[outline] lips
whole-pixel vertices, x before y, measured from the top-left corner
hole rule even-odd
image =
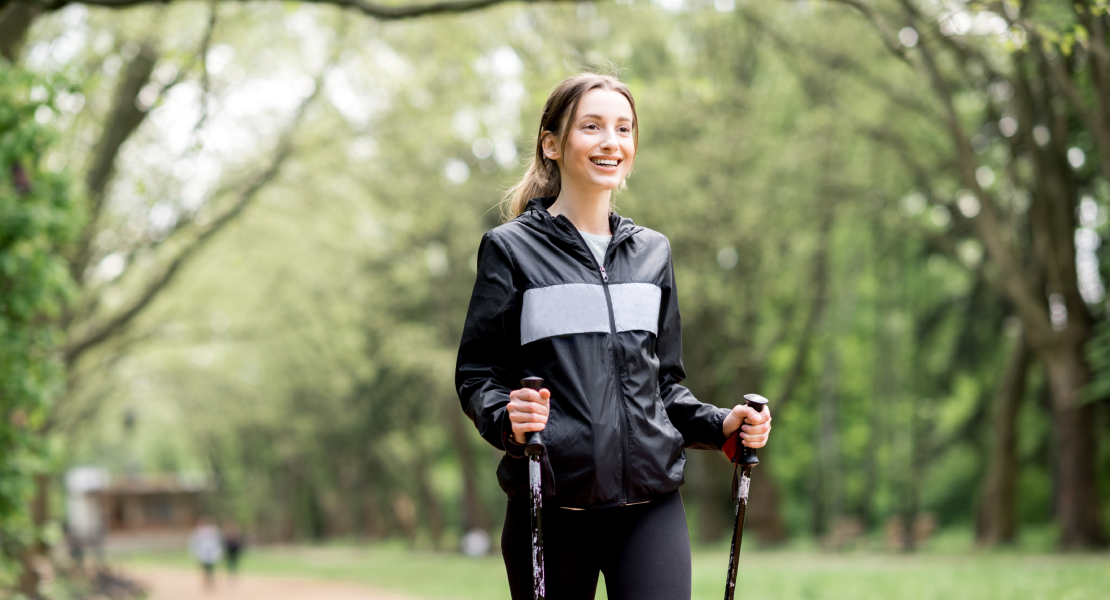
[[[621,159],[611,158],[591,158],[590,160],[596,165],[606,167],[615,167],[619,165]]]

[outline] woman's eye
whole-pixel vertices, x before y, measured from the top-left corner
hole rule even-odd
[[[583,126],[586,129],[597,129],[597,127],[596,125],[592,123],[589,123]]]

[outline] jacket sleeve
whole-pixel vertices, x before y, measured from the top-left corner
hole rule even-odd
[[[483,237],[478,253],[477,275],[465,322],[456,364],[455,383],[462,409],[474,423],[482,437],[498,449],[506,450],[511,428],[506,409],[517,375],[521,372],[516,359],[519,346],[519,302],[514,280],[514,271],[510,254],[493,232],[487,232]]]
[[[723,420],[731,411],[698,401],[688,389],[680,384],[685,378],[682,356],[682,342],[680,316],[672,262],[668,243],[668,258],[666,272],[663,279],[656,352],[659,363],[659,384],[661,398],[669,419],[682,435],[685,447],[720,450],[725,441],[722,431]]]

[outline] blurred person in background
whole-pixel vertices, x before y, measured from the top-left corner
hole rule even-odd
[[[227,525],[224,532],[224,547],[229,580],[232,584],[236,581],[240,556],[243,548],[244,542],[242,532],[236,524],[233,522]]]
[[[62,522],[62,531],[72,564],[75,569],[80,570],[84,570],[84,543],[79,534],[74,530],[68,518]]]
[[[202,568],[204,589],[210,592],[215,590],[215,567],[222,557],[223,551],[223,540],[220,530],[213,519],[207,515],[199,518],[197,524],[191,532],[188,541],[189,550],[193,556],[200,564]]]
[[[683,385],[680,322],[670,245],[667,238],[611,211],[611,190],[624,187],[637,150],[638,125],[634,101],[628,88],[616,78],[588,73],[568,78],[554,88],[543,109],[535,153],[522,181],[506,194],[506,223],[484,234],[478,254],[477,275],[458,354],[456,385],[462,406],[485,439],[506,453],[496,473],[509,499],[501,547],[513,600],[533,598],[528,462],[523,453],[526,434],[543,430],[545,446],[543,518],[546,599],[579,600],[595,597],[599,574],[604,573],[609,599],[688,600],[691,596],[691,550],[684,509],[678,489],[683,482],[684,448],[721,449],[735,432],[747,447],[763,447],[770,433],[770,413],[739,405],[729,410],[700,402]],[[549,389],[521,389],[518,382],[526,376],[541,376]]]

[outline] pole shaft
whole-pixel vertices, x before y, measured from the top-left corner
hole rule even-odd
[[[542,509],[542,484],[541,475],[542,469],[539,455],[531,455],[529,459],[529,476],[531,503],[532,551],[533,596],[535,600],[544,600],[545,596],[543,547]]]
[[[724,600],[734,600],[736,583],[738,560],[741,546],[752,468],[760,462],[758,458],[756,449],[745,446],[739,437],[739,430],[732,434],[737,436],[738,446],[732,460],[734,464],[733,495],[737,503],[733,537],[731,547]],[[758,412],[762,412],[763,408],[769,401],[765,398],[756,394],[748,394],[744,396],[747,406]],[[737,480],[736,471],[739,467],[740,475]]]
[[[542,500],[542,455],[546,452],[540,432],[530,432],[526,437],[525,453],[528,457],[529,463],[529,479],[531,506],[530,513],[531,518],[533,594],[534,600],[545,600],[544,560],[543,555]],[[543,378],[532,376],[521,380],[522,387],[539,391],[543,388]]]
[[[743,465],[739,485],[739,496],[736,508],[734,527],[734,533],[731,544],[725,595],[724,600],[734,600],[738,562],[738,557],[741,547],[748,494],[752,465]]]

